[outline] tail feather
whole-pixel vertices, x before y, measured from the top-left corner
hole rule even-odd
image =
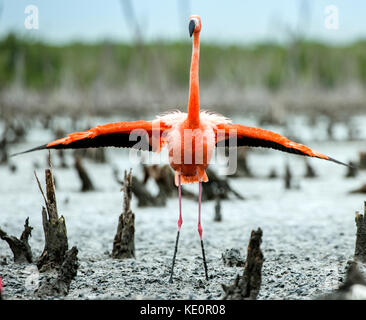
[[[206,170],[199,170],[198,174],[197,174],[193,176],[188,176],[180,174],[181,180],[181,184],[189,184],[199,182],[208,182],[208,177],[205,171]],[[177,172],[175,172],[175,185],[177,186],[179,185],[179,181],[178,179],[179,173]]]
[[[47,149],[47,144],[43,145],[27,150],[22,152],[20,152],[10,155],[10,157],[12,157],[23,154],[35,151]]]

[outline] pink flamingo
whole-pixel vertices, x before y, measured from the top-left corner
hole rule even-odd
[[[190,74],[190,81],[188,105],[188,114],[177,111],[162,115],[151,121],[144,121],[120,122],[100,125],[85,131],[72,133],[65,137],[51,142],[45,145],[28,150],[22,153],[45,149],[63,149],[105,147],[109,146],[140,149],[159,152],[162,146],[167,146],[169,153],[169,159],[170,165],[175,172],[175,183],[178,187],[179,197],[179,211],[178,228],[169,282],[172,282],[180,232],[183,221],[182,217],[181,194],[181,184],[199,182],[198,229],[201,245],[203,261],[206,279],[208,280],[207,266],[202,236],[201,213],[202,182],[209,181],[206,173],[213,151],[220,141],[228,141],[236,138],[236,147],[246,146],[271,148],[290,153],[328,160],[341,164],[345,164],[315,151],[304,145],[294,142],[279,134],[267,130],[232,123],[230,119],[218,114],[200,111],[199,102],[199,64],[201,21],[200,16],[192,15],[189,19],[189,33],[193,40]],[[140,142],[136,144],[136,139],[130,137],[134,134],[140,136]]]

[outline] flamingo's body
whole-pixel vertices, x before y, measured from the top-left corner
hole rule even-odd
[[[181,177],[181,184],[196,182],[204,182],[208,181],[206,170],[210,162],[211,157],[216,145],[216,132],[218,123],[229,123],[229,121],[222,116],[205,112],[200,112],[199,117],[199,123],[197,128],[191,128],[188,119],[188,113],[176,112],[160,117],[158,121],[162,121],[165,125],[171,125],[166,139],[163,143],[167,145],[169,152],[170,165],[176,173],[176,185],[179,174]],[[198,159],[195,151],[202,152],[202,159]],[[174,150],[178,150],[178,156],[176,160],[174,154]],[[186,145],[186,140],[191,144]],[[202,143],[198,146],[195,144]],[[187,161],[188,158],[192,161]]]
[[[230,119],[218,114],[200,111],[199,98],[199,37],[201,29],[201,18],[195,15],[190,17],[189,30],[191,37],[193,34],[193,44],[190,74],[190,85],[188,107],[188,114],[176,111],[159,116],[154,121],[146,121],[120,122],[101,125],[82,132],[72,133],[65,137],[24,152],[46,149],[58,149],[104,147],[108,146],[134,148],[159,152],[162,146],[166,146],[169,151],[170,165],[175,172],[175,182],[179,189],[179,205],[180,213],[178,223],[178,231],[171,276],[172,276],[180,229],[182,224],[181,199],[181,184],[199,182],[199,213],[198,230],[200,235],[205,269],[207,279],[207,270],[202,239],[202,231],[200,215],[201,195],[201,182],[208,181],[206,171],[217,143],[223,140],[228,141],[236,135],[237,147],[244,146],[264,147],[271,148],[291,153],[328,160],[338,163],[345,164],[323,154],[316,152],[304,145],[292,141],[283,136],[267,130],[236,124],[232,124]],[[140,134],[142,144],[136,144],[136,140],[131,141],[130,137],[131,133]],[[197,162],[197,150],[202,154]],[[194,132],[194,134],[190,134],[187,139],[187,133]]]

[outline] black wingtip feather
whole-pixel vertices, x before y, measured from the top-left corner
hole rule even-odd
[[[12,157],[23,154],[35,151],[47,149],[47,144],[44,145],[40,146],[39,146],[25,151],[17,153],[10,155],[10,157]]]
[[[346,166],[352,168],[357,168],[353,165],[347,164],[342,162],[330,157],[329,156],[327,160],[334,162],[338,164]]]

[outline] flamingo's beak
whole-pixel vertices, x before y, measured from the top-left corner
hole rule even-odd
[[[189,25],[189,31],[190,37],[192,37],[195,27],[195,22],[194,20],[190,20]]]

